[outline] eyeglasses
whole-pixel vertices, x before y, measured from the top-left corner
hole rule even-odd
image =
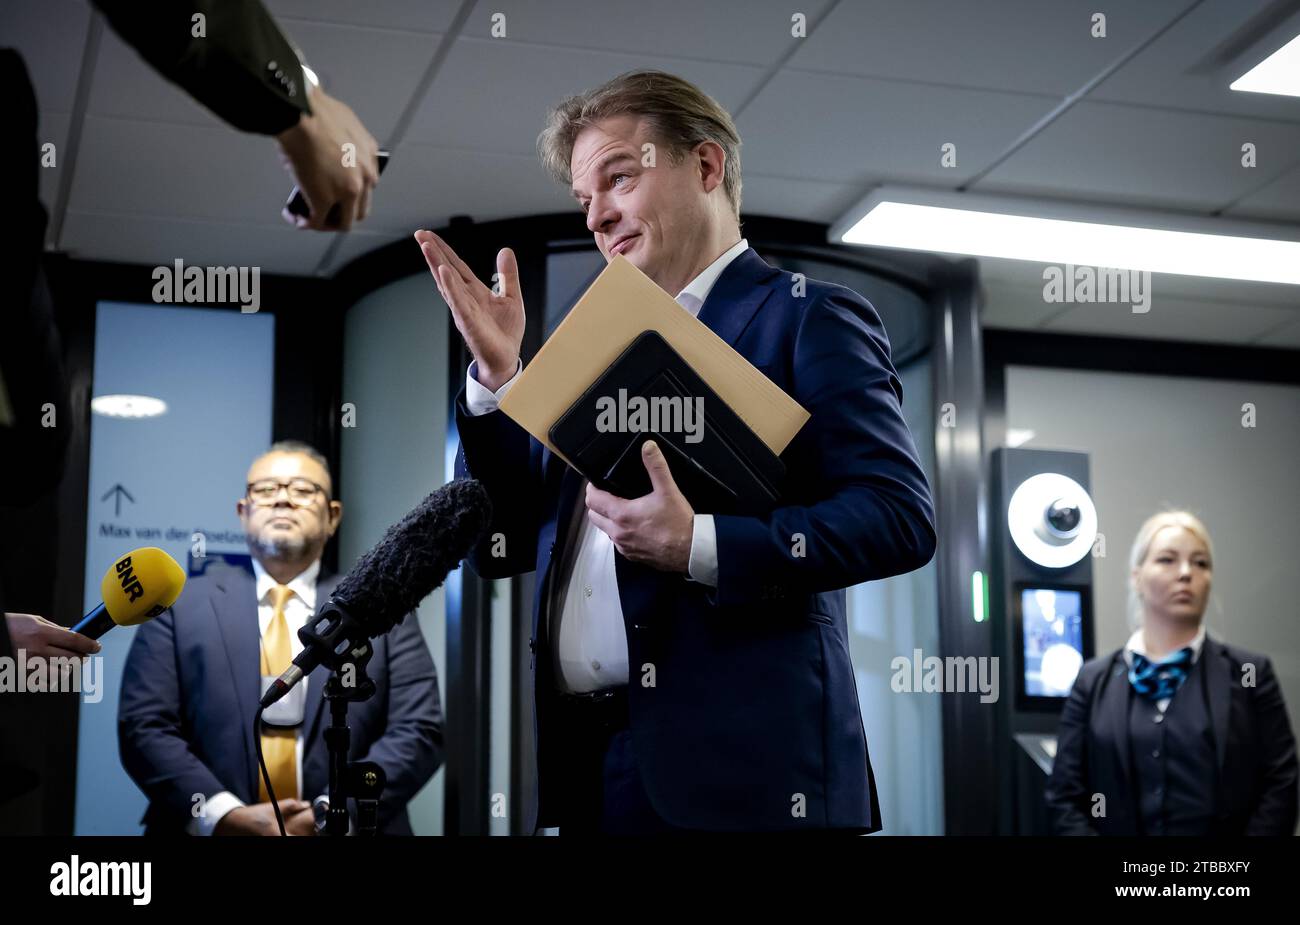
[[[247,485],[247,496],[256,506],[270,506],[277,502],[282,488],[287,489],[288,497],[293,505],[303,507],[311,505],[318,493],[324,493],[323,487],[306,478],[295,478],[285,483],[275,479],[264,479]]]

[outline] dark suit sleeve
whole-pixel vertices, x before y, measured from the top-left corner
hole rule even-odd
[[[877,312],[865,299],[848,289],[837,287],[823,293],[805,312],[796,335],[793,358],[793,396],[812,416],[796,440],[809,441],[817,484],[791,486],[806,502],[778,508],[764,516],[715,516],[718,564],[717,602],[725,606],[808,592],[834,590],[916,569],[932,558],[937,542],[929,487],[901,410],[902,387],[890,358],[888,341]]]
[[[1088,782],[1087,748],[1090,708],[1099,672],[1081,671],[1065,704],[1059,726],[1057,750],[1051,775],[1045,787],[1045,800],[1057,835],[1100,835],[1091,818],[1092,797]]]
[[[124,769],[153,805],[164,807],[170,817],[185,822],[191,819],[195,793],[209,798],[227,789],[193,752],[183,734],[181,691],[174,644],[174,612],[169,609],[157,618],[142,625],[137,629],[123,669],[118,718],[119,752]]]
[[[0,271],[9,290],[3,332],[0,336],[0,404],[7,404],[11,419],[0,413],[0,505],[23,505],[57,485],[64,471],[66,445],[73,426],[62,362],[62,348],[42,264],[47,215],[39,199],[39,143],[36,101],[23,59],[11,49],[0,49],[0,98],[4,98],[12,140],[0,148],[0,175],[11,177],[12,215],[0,228]]]
[[[375,762],[383,768],[387,779],[382,795],[378,824],[381,830],[396,813],[405,811],[407,803],[428,782],[442,762],[443,740],[443,721],[436,672],[415,615],[412,611],[387,637],[388,680],[386,725],[383,734],[373,742],[363,760]]]
[[[1263,658],[1260,665],[1258,683],[1252,698],[1262,752],[1259,792],[1244,834],[1251,835],[1293,835],[1297,822],[1298,774],[1296,744],[1281,691],[1269,659]]]
[[[298,56],[260,0],[92,0],[122,39],[135,48],[152,67],[226,122],[243,131],[274,135],[295,125],[303,113],[310,113],[304,79]],[[204,36],[194,36],[196,13],[205,16]]]
[[[470,416],[465,401],[463,387],[456,401],[456,417],[460,440],[455,467],[457,476],[477,479],[482,483],[490,498],[492,509],[491,524],[469,559],[479,577],[491,579],[509,577],[535,570],[536,564],[537,540],[540,525],[542,492],[540,457],[526,431],[498,410],[479,416]]]

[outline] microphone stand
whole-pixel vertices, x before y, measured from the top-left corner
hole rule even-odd
[[[346,836],[349,830],[348,813],[348,796],[356,800],[358,835],[375,837],[377,830],[379,799],[387,778],[384,771],[375,761],[349,761],[350,729],[347,723],[347,711],[349,702],[363,702],[375,694],[376,686],[365,670],[374,649],[367,645],[334,667],[323,689],[323,697],[329,702],[331,722],[324,732],[328,753],[328,786],[329,808],[326,818],[325,835]]]
[[[348,835],[348,797],[352,795],[357,804],[359,835],[377,835],[379,799],[387,778],[383,769],[376,762],[355,762],[348,759],[351,735],[347,720],[348,703],[368,701],[376,692],[376,686],[365,670],[374,652],[361,623],[337,602],[331,600],[298,632],[305,652],[310,651],[329,667],[331,673],[323,688],[323,696],[330,704],[331,723],[323,734],[328,750],[328,787],[329,809],[326,816],[325,834],[340,836]]]

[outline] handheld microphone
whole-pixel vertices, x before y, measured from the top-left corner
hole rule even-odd
[[[156,547],[143,547],[123,555],[108,568],[101,583],[102,602],[70,630],[97,640],[114,626],[134,626],[155,618],[174,604],[181,594],[186,581],[185,571],[168,553]]]
[[[262,708],[271,706],[321,663],[337,670],[341,665],[365,655],[370,639],[388,632],[438,586],[480,540],[490,522],[491,506],[485,490],[477,480],[454,480],[436,490],[388,531],[375,547],[363,555],[311,621],[298,632],[304,647],[286,671],[269,687],[261,699]]]

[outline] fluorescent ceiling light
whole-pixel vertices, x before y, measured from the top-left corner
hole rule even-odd
[[[882,186],[873,191],[831,227],[829,238],[833,242],[977,256],[1265,282],[1300,284],[1300,228],[1195,216],[917,188]]]
[[[166,412],[167,408],[165,401],[155,397],[125,394],[113,394],[94,397],[91,402],[92,412],[106,416],[122,418],[139,418],[159,416]]]
[[[1230,85],[1231,90],[1295,96],[1300,96],[1300,34],[1284,45]]]
[[[1036,432],[1031,429],[1026,429],[1008,428],[1006,432],[1006,445],[1013,448],[1021,446],[1034,438]]]

